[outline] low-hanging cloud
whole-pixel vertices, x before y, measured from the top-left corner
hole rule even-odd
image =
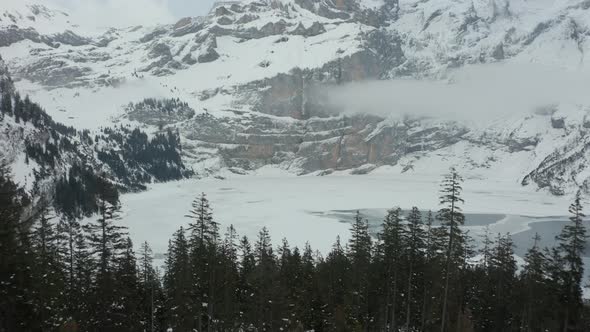
[[[55,3],[66,8],[73,22],[79,24],[84,27],[99,28],[105,28],[114,27],[121,28],[139,25],[153,25],[173,23],[176,19],[175,15],[171,11],[170,0],[50,0]]]
[[[71,14],[71,18],[82,26],[93,28],[118,27],[126,27],[140,25],[153,25],[173,23],[178,19],[189,16],[201,16],[207,14],[216,0],[43,0],[64,8]]]
[[[511,64],[499,63],[484,65],[472,65],[450,72],[444,80],[429,80],[401,79],[382,81],[358,82],[336,87],[327,88],[325,92],[329,103],[336,108],[348,113],[367,113],[385,116],[395,116],[404,115],[437,117],[453,119],[488,120],[520,113],[526,114],[548,106],[562,103],[590,105],[590,74],[582,70],[565,70],[530,64]]]

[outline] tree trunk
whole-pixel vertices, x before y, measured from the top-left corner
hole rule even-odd
[[[443,300],[443,307],[441,319],[441,332],[445,331],[446,318],[447,312],[447,306],[449,286],[450,273],[451,263],[451,256],[453,241],[453,227],[451,224],[451,232],[449,238],[449,247],[447,253],[447,261],[445,275],[445,284]]]
[[[394,268],[393,279],[393,288],[392,301],[391,322],[391,331],[396,331],[397,329],[396,314],[396,310],[397,290],[397,269]]]
[[[445,332],[445,327],[446,321],[448,300],[449,282],[450,277],[451,259],[453,245],[454,231],[454,219],[455,203],[455,199],[453,196],[451,204],[450,216],[449,225],[450,223],[449,242],[447,253],[447,261],[445,275],[445,285],[443,301],[443,307],[441,320],[441,332]]]
[[[412,295],[413,265],[413,257],[411,257],[409,269],[408,285],[407,298],[406,322],[405,326],[407,332],[408,331],[409,331],[411,319],[411,311]]]

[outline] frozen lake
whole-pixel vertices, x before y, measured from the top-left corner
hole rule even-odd
[[[188,225],[188,219],[184,217],[190,207],[192,200],[203,192],[207,194],[214,211],[214,216],[224,229],[232,223],[240,234],[254,237],[263,226],[268,227],[276,245],[285,237],[292,245],[303,246],[308,240],[314,249],[327,253],[338,234],[344,242],[348,239],[349,225],[338,219],[339,211],[353,211],[359,209],[367,212],[376,223],[381,221],[387,209],[398,206],[406,210],[416,205],[422,210],[438,210],[439,175],[372,174],[359,176],[341,175],[299,177],[282,173],[261,175],[235,176],[222,180],[210,178],[201,180],[194,179],[154,185],[146,192],[122,195],[123,218],[136,244],[146,240],[151,244],[155,252],[165,252],[170,235],[180,227]],[[463,186],[465,203],[464,207],[473,233],[481,230],[488,223],[492,233],[512,233],[525,249],[527,239],[532,236],[529,224],[538,224],[539,230],[549,234],[561,226],[540,223],[546,220],[541,217],[567,214],[568,197],[555,197],[543,192],[535,192],[516,183],[487,181],[467,178]],[[548,242],[554,236],[543,236]]]
[[[387,209],[398,206],[405,210],[417,205],[422,210],[438,210],[439,175],[401,174],[380,173],[359,176],[341,175],[299,177],[282,173],[227,177],[223,180],[211,178],[200,180],[195,179],[152,185],[148,191],[122,195],[123,223],[128,226],[135,245],[147,240],[157,254],[166,252],[169,237],[181,226],[187,226],[189,220],[185,216],[191,205],[191,201],[202,192],[206,193],[214,210],[214,217],[221,225],[222,232],[232,223],[240,234],[254,239],[261,227],[268,227],[275,247],[279,245],[282,238],[287,238],[290,244],[302,247],[307,241],[315,249],[327,254],[338,235],[344,243],[349,237],[350,219],[358,208],[370,219],[375,232]],[[463,209],[467,215],[467,228],[472,236],[478,242],[487,224],[492,234],[511,232],[516,246],[516,252],[520,257],[532,244],[532,237],[536,231],[542,235],[542,246],[553,246],[555,237],[566,221],[566,217],[549,217],[566,215],[571,197],[558,197],[524,188],[517,183],[467,178],[463,186],[465,203]]]

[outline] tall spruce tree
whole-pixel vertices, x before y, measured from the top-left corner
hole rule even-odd
[[[474,269],[473,273],[475,278],[481,279],[481,286],[473,288],[473,297],[470,302],[471,309],[476,322],[475,325],[476,330],[487,331],[493,328],[495,309],[492,305],[496,296],[494,292],[495,286],[490,279],[491,263],[495,243],[490,234],[489,226],[486,226],[482,238],[482,248],[480,249],[481,261]]]
[[[6,88],[4,91],[3,89],[1,96],[0,109],[1,113],[10,116],[13,116],[12,97],[10,93]]]
[[[324,318],[327,331],[343,332],[351,330],[351,326],[355,323],[352,304],[354,299],[354,293],[352,283],[352,266],[345,249],[341,244],[339,235],[326,258],[324,262],[319,264],[318,271],[320,282],[320,291],[323,296],[323,301],[326,305],[327,311]]]
[[[397,331],[400,321],[399,317],[401,312],[400,307],[398,304],[400,296],[399,295],[402,283],[400,272],[405,265],[402,261],[404,256],[404,248],[406,232],[402,223],[402,211],[399,207],[388,211],[383,223],[381,233],[378,235],[381,241],[380,246],[382,247],[383,263],[385,267],[386,303],[385,318],[382,322],[386,325],[383,327],[388,331]]]
[[[8,167],[0,163],[0,299],[0,330],[15,331],[33,329],[37,319],[30,302],[23,299],[30,300],[33,292],[33,281],[29,274],[32,263],[31,248],[28,240],[29,236],[27,226],[22,220],[24,207],[28,202],[23,191],[10,178],[11,173]]]
[[[219,238],[219,228],[218,223],[214,221],[212,209],[206,196],[203,192],[200,196],[193,201],[191,211],[185,216],[190,219],[189,228],[191,235],[192,246],[197,246],[197,248],[205,248],[209,245],[216,244]]]
[[[424,265],[422,303],[422,311],[420,323],[420,332],[429,329],[435,319],[433,317],[435,305],[436,291],[439,287],[439,281],[437,277],[442,273],[442,268],[443,258],[441,254],[445,244],[442,237],[441,229],[433,226],[434,218],[432,211],[429,211],[426,220],[425,226],[424,245],[425,249],[424,254]]]
[[[294,304],[299,294],[301,287],[301,255],[294,255],[294,252],[289,245],[288,241],[284,238],[277,251],[278,259],[278,273],[277,301],[273,307],[282,314],[279,329],[288,331],[295,328],[299,320]]]
[[[96,221],[84,225],[90,250],[95,258],[96,266],[92,297],[93,307],[92,311],[93,315],[91,322],[94,328],[101,330],[116,329],[116,317],[115,308],[113,305],[116,301],[115,297],[116,285],[115,272],[119,256],[126,247],[124,235],[125,228],[116,224],[120,219],[119,215],[120,207],[118,204],[111,204],[104,197],[100,202],[100,215]]]
[[[87,323],[90,319],[91,281],[94,275],[94,269],[95,265],[88,247],[85,235],[79,222],[75,219],[66,215],[62,215],[57,227],[58,233],[60,259],[63,265],[64,285],[64,292],[66,316],[65,329],[79,329],[83,330],[87,328]]]
[[[497,332],[515,330],[518,326],[518,321],[515,314],[519,311],[514,305],[515,301],[514,295],[516,292],[516,274],[517,268],[514,256],[514,246],[510,234],[502,235],[498,234],[496,245],[491,254],[489,264],[489,280],[493,296],[492,303],[487,304],[495,309],[492,318],[493,324],[491,324],[491,329]]]
[[[245,236],[241,238],[239,246],[240,258],[239,277],[237,293],[239,313],[240,312],[237,324],[241,329],[245,330],[252,327],[258,316],[257,303],[255,288],[256,257],[251,244],[248,238]]]
[[[522,311],[520,329],[525,332],[536,331],[540,331],[544,328],[549,328],[548,318],[552,315],[546,311],[547,306],[545,301],[550,300],[548,296],[549,292],[547,286],[548,281],[546,275],[546,259],[545,255],[539,246],[541,238],[537,232],[533,239],[533,246],[525,253],[524,262],[525,262],[521,276],[523,288],[522,293]]]
[[[584,253],[587,238],[585,225],[583,219],[585,217],[581,201],[581,195],[579,191],[569,208],[570,218],[570,224],[566,225],[556,239],[559,243],[558,248],[565,264],[566,269],[563,274],[564,294],[564,307],[565,311],[563,321],[563,332],[579,330],[580,316],[582,308],[582,294],[581,285],[583,274],[583,264],[582,257]]]
[[[188,243],[185,237],[184,230],[182,227],[174,233],[173,238],[169,243],[166,261],[166,270],[164,278],[164,285],[166,296],[167,320],[167,328],[171,328],[176,331],[189,331],[193,329],[195,324],[195,315],[192,305],[193,301],[191,291],[192,279],[189,261]]]
[[[214,318],[216,271],[218,267],[219,236],[218,223],[214,221],[213,214],[210,204],[204,192],[199,197],[194,200],[192,204],[192,208],[186,217],[190,219],[189,230],[191,233],[189,244],[189,252],[192,281],[191,289],[193,302],[192,307],[194,311],[197,330],[201,331],[204,329],[211,330]]]
[[[133,244],[130,238],[126,238],[123,242],[121,255],[117,259],[114,275],[115,279],[115,290],[114,307],[115,319],[114,317],[115,327],[120,331],[140,331],[143,327],[141,322],[142,316],[140,307],[142,299],[142,290],[139,278],[135,253],[133,249]]]
[[[456,274],[461,264],[461,248],[464,241],[464,237],[462,231],[459,227],[463,225],[465,219],[460,206],[464,201],[461,197],[463,179],[454,168],[451,168],[449,174],[444,177],[441,186],[439,203],[442,207],[439,211],[437,217],[447,232],[447,236],[448,240],[446,248],[446,267],[444,273],[445,283],[442,304],[441,325],[441,332],[447,331],[449,298],[450,287],[452,286],[451,280]]]
[[[425,236],[422,217],[421,213],[417,207],[413,207],[407,218],[408,224],[408,229],[405,233],[406,251],[406,256],[408,268],[408,275],[406,287],[406,315],[405,330],[410,331],[415,325],[416,320],[412,315],[412,308],[419,308],[420,306],[419,298],[414,295],[420,286],[415,282],[418,280],[417,275],[417,270],[422,267],[422,254],[426,249],[424,240]]]
[[[238,236],[233,224],[227,228],[221,248],[221,257],[219,285],[221,292],[220,296],[221,300],[219,312],[221,317],[221,324],[223,329],[230,329],[235,327],[238,320],[239,310],[238,299],[239,279]]]
[[[351,263],[353,302],[352,316],[353,328],[365,331],[368,327],[369,321],[368,303],[369,287],[369,269],[371,260],[372,242],[371,238],[368,232],[368,220],[362,217],[359,210],[357,211],[351,229],[351,236],[348,246],[348,253]]]
[[[256,266],[254,276],[254,281],[255,293],[259,297],[256,304],[257,312],[257,325],[260,331],[275,331],[275,319],[280,319],[280,317],[273,316],[273,308],[278,300],[275,298],[276,290],[273,286],[275,285],[277,279],[276,275],[277,271],[277,266],[272,247],[270,234],[267,228],[264,226],[258,235],[254,250],[256,259]]]
[[[144,330],[152,332],[158,329],[163,329],[164,327],[158,325],[155,315],[159,308],[162,304],[158,302],[161,296],[161,291],[158,278],[153,265],[153,251],[146,240],[140,247],[139,256],[138,272],[140,287],[140,319]]]
[[[55,217],[45,200],[39,201],[39,212],[33,228],[31,241],[34,254],[34,266],[31,270],[35,289],[35,310],[40,316],[40,329],[45,330],[55,329],[63,323],[65,313],[63,309],[65,300],[63,297],[64,277],[64,271],[63,262],[60,256],[57,228],[53,221]]]
[[[301,322],[301,326],[296,326],[299,330],[303,327],[306,331],[310,329],[317,330],[321,330],[325,328],[325,315],[327,314],[324,302],[320,296],[318,286],[316,267],[318,259],[314,257],[312,249],[309,243],[306,243],[305,247],[301,256],[300,286],[301,288],[295,302],[297,308],[294,309],[298,312],[298,317]],[[299,250],[294,251],[294,259],[297,263],[299,259]]]

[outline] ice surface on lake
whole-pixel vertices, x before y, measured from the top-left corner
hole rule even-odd
[[[334,211],[347,211],[359,209],[387,209],[398,206],[406,210],[415,205],[424,210],[438,210],[439,175],[401,174],[373,174],[360,176],[340,175],[299,177],[273,173],[243,176],[231,176],[224,180],[214,179],[190,180],[154,185],[146,192],[123,195],[124,220],[136,244],[147,240],[154,248],[154,252],[165,252],[170,235],[181,226],[186,226],[189,221],[185,216],[193,199],[202,192],[207,193],[214,211],[214,217],[221,225],[222,231],[232,223],[241,235],[254,237],[263,226],[268,226],[276,246],[284,236],[294,245],[303,246],[308,240],[313,248],[325,253],[329,250],[338,234],[345,242],[348,238],[349,225],[330,215]],[[511,182],[497,182],[466,179],[464,186],[465,212],[470,213],[510,215],[494,224],[493,233],[516,233],[529,230],[529,219],[520,220],[517,216],[521,215],[541,217],[567,214],[569,198],[552,196],[543,192],[535,192]]]
[[[254,239],[261,228],[267,226],[275,246],[279,245],[282,238],[287,238],[290,244],[303,247],[308,241],[313,248],[325,254],[329,251],[337,236],[345,243],[349,238],[349,224],[343,216],[358,208],[370,214],[375,224],[379,222],[387,209],[398,206],[406,211],[416,204],[421,210],[437,210],[440,175],[400,174],[379,173],[359,176],[341,175],[299,177],[281,173],[268,172],[261,174],[242,176],[230,176],[223,180],[210,178],[199,180],[194,179],[154,185],[146,192],[122,195],[123,219],[136,245],[148,240],[155,253],[165,253],[171,234],[181,226],[187,226],[189,221],[185,216],[191,205],[191,201],[203,192],[207,194],[213,208],[215,220],[220,223],[222,232],[232,223],[240,234]],[[516,253],[521,256],[532,243],[532,237],[537,230],[543,237],[541,245],[554,245],[554,237],[564,224],[566,217],[546,217],[566,215],[571,198],[552,196],[544,192],[536,192],[512,182],[486,181],[467,178],[463,186],[469,233],[477,240],[488,224],[492,235],[510,232],[516,245]]]

